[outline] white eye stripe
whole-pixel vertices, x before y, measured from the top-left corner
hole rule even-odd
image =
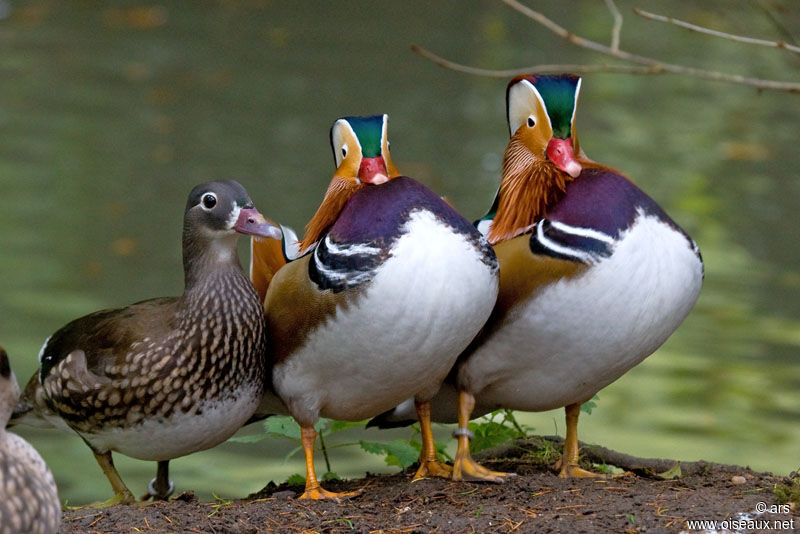
[[[237,222],[241,211],[241,208],[233,201],[231,213],[227,221],[227,228],[233,228]]]

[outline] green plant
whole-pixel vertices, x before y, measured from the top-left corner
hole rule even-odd
[[[294,474],[287,477],[286,484],[290,486],[305,486],[305,477],[299,474]]]
[[[229,499],[222,498],[215,493],[211,493],[216,502],[210,505],[215,509],[207,516],[210,517],[214,516],[223,506],[229,506],[233,505],[233,501]]]
[[[592,398],[581,405],[581,412],[585,412],[586,414],[591,415],[593,409],[597,407],[597,403],[595,401],[599,401],[599,397],[596,393]]]
[[[267,418],[262,422],[264,433],[232,437],[231,441],[243,443],[257,442],[267,438],[274,437],[288,439],[299,444],[287,454],[283,461],[285,461],[304,449],[301,443],[301,430],[299,425],[292,417],[275,415]],[[326,443],[326,438],[332,434],[352,427],[363,426],[364,422],[354,422],[334,421],[329,419],[321,418],[314,427],[318,434],[321,449],[325,461],[327,472],[325,476],[333,475]],[[339,447],[353,444],[340,444]]]
[[[790,504],[796,512],[800,507],[800,468],[797,471],[793,472],[785,479],[783,483],[776,484],[773,489],[773,494],[775,495],[777,504]]]
[[[413,436],[407,440],[398,439],[382,442],[361,440],[328,444],[332,435],[345,430],[364,426],[364,421],[354,422],[336,421],[322,418],[314,427],[317,432],[327,471],[321,480],[334,480],[340,477],[332,470],[329,451],[336,448],[352,446],[358,446],[367,453],[383,455],[387,465],[405,469],[417,462],[421,448],[419,424],[412,425]],[[509,440],[526,437],[533,429],[519,423],[511,410],[498,410],[469,423],[469,429],[475,435],[470,448],[475,452],[504,443]],[[268,438],[279,438],[291,440],[298,445],[285,455],[284,462],[302,450],[300,427],[291,416],[270,416],[262,422],[263,432],[254,434],[232,437],[231,441],[242,443],[252,443]],[[453,461],[446,451],[447,443],[436,441],[435,445],[439,458],[445,461]],[[291,485],[303,485],[306,479],[297,473],[289,477],[286,482]]]
[[[418,459],[421,448],[416,446],[410,441],[400,439],[396,439],[385,443],[375,442],[359,441],[359,444],[363,450],[369,453],[381,455],[385,455],[384,459],[387,465],[394,466],[398,466],[404,469],[414,464]]]
[[[619,474],[623,472],[623,470],[615,466],[610,465],[604,462],[600,463],[592,463],[592,468],[595,470],[608,475]]]
[[[519,424],[511,410],[497,410],[473,421],[469,423],[468,427],[475,437],[471,441],[470,446],[471,452],[476,452],[499,445],[510,440],[523,438],[534,429]]]
[[[545,440],[541,440],[540,446],[536,450],[532,452],[532,456],[540,463],[545,464],[550,464],[558,458],[560,457],[560,452],[551,441]]]

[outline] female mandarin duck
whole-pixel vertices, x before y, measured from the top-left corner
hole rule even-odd
[[[265,352],[265,321],[260,299],[239,264],[236,249],[238,233],[280,238],[279,230],[264,220],[241,185],[233,180],[197,185],[189,195],[184,215],[183,244],[185,291],[181,297],[151,299],[121,309],[100,311],[73,321],[48,338],[40,353],[40,371],[30,380],[17,417],[23,422],[30,418],[44,419],[56,426],[72,428],[89,445],[116,494],[104,504],[132,503],[135,499],[113,466],[111,450],[139,459],[159,461],[158,475],[149,488],[152,495],[166,499],[173,487],[167,476],[168,460],[218,445],[237,431],[253,413],[262,397],[266,373]]]
[[[655,351],[683,321],[697,300],[703,279],[703,265],[696,243],[647,195],[617,171],[589,160],[579,147],[574,121],[581,79],[571,75],[530,75],[513,78],[507,89],[508,121],[511,137],[504,156],[502,181],[491,211],[478,225],[494,246],[501,268],[500,289],[495,309],[482,332],[459,359],[450,380],[433,401],[433,420],[445,422],[458,421],[458,446],[452,477],[502,482],[505,474],[489,471],[470,459],[468,419],[501,408],[529,411],[542,411],[565,406],[567,429],[559,476],[594,476],[578,467],[577,422],[581,404]],[[371,423],[391,427],[390,421],[407,419],[407,403]],[[453,410],[458,397],[458,412]]]
[[[264,304],[272,359],[274,391],[301,427],[307,467],[306,489],[301,498],[337,498],[348,494],[335,494],[320,487],[314,471],[313,452],[316,433],[313,427],[319,417],[355,421],[373,417],[412,395],[424,435],[425,444],[417,477],[438,470],[427,406],[457,358],[489,317],[497,296],[498,270],[496,258],[485,237],[436,194],[412,179],[400,175],[390,159],[387,137],[387,115],[368,117],[350,117],[337,120],[332,127],[331,141],[337,168],[321,206],[310,221],[300,249],[308,253],[285,265],[270,281]]]
[[[57,533],[61,517],[61,510],[55,482],[52,474],[41,457],[33,447],[18,435],[6,432],[5,428],[19,395],[19,388],[10,367],[8,357],[4,349],[0,346],[0,534],[32,533],[41,534]]]

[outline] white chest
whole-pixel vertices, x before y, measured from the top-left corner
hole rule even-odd
[[[613,254],[574,278],[561,280],[544,288],[512,310],[501,328],[476,351],[462,370],[462,378],[478,396],[478,402],[488,408],[495,406],[532,411],[546,410],[586,400],[599,390],[615,380],[658,348],[680,324],[695,304],[702,282],[702,265],[684,236],[652,216],[640,215],[634,224],[616,243]]]
[[[497,272],[482,261],[479,251],[464,237],[439,221],[429,212],[419,211],[412,214],[403,234],[391,250],[391,256],[378,270],[362,296],[352,305],[339,309],[334,316],[311,332],[306,342],[284,362],[275,367],[273,379],[276,389],[292,414],[302,423],[311,424],[320,415],[336,419],[357,420],[376,415],[411,396],[426,397],[432,396],[460,353],[472,339],[489,316],[497,295]]]

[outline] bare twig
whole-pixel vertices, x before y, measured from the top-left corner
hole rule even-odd
[[[652,67],[644,67],[620,65],[609,65],[605,64],[595,65],[571,64],[542,64],[521,68],[501,70],[484,69],[465,65],[448,60],[416,44],[411,44],[412,51],[445,68],[470,74],[489,77],[504,78],[532,72],[548,73],[567,72],[579,73],[608,72],[632,74],[651,74],[655,73]]]
[[[522,4],[516,0],[501,0],[506,4],[576,45],[585,48],[631,62],[647,65],[653,68],[653,73],[662,73],[666,72],[680,74],[684,74],[707,79],[737,83],[751,86],[761,89],[776,89],[794,92],[800,92],[800,83],[788,82],[783,82],[753,78],[673,64],[619,50],[615,51],[604,45],[576,35],[568,31],[540,13]]]
[[[796,53],[800,53],[800,47],[788,44],[784,41],[765,40],[742,36],[719,31],[699,26],[674,18],[648,12],[637,8],[633,8],[634,13],[644,18],[675,25],[684,28],[697,32],[722,38],[739,42],[782,49]]]
[[[769,89],[800,93],[800,83],[771,80],[741,76],[669,63],[625,51],[619,48],[619,33],[621,22],[617,25],[614,5],[612,0],[607,0],[607,4],[615,18],[615,27],[612,33],[612,45],[608,46],[579,36],[559,25],[541,13],[522,4],[517,0],[501,0],[507,5],[564,39],[578,46],[618,59],[639,65],[640,66],[620,65],[577,65],[553,64],[537,65],[520,69],[511,69],[501,70],[477,68],[453,62],[435,54],[413,43],[412,50],[443,67],[470,74],[493,77],[507,77],[530,72],[567,72],[583,73],[596,72],[611,72],[631,74],[658,74],[669,73],[687,75],[717,81],[741,84],[760,89]]]
[[[615,51],[619,50],[620,37],[623,21],[623,17],[613,0],[604,0],[614,20],[614,24],[612,30],[612,34],[611,49]]]
[[[611,450],[601,446],[588,444],[579,440],[579,445],[582,456],[593,463],[606,463],[643,476],[653,476],[669,470],[675,466],[676,460],[665,459],[642,458]],[[558,436],[530,436],[525,439],[516,439],[492,448],[483,450],[476,454],[476,459],[486,460],[491,459],[498,460],[519,457],[540,449],[547,442],[557,447],[563,446],[563,438]],[[737,472],[741,471],[741,467],[698,460],[700,461],[680,461],[682,477],[705,472],[712,467],[726,471]]]

